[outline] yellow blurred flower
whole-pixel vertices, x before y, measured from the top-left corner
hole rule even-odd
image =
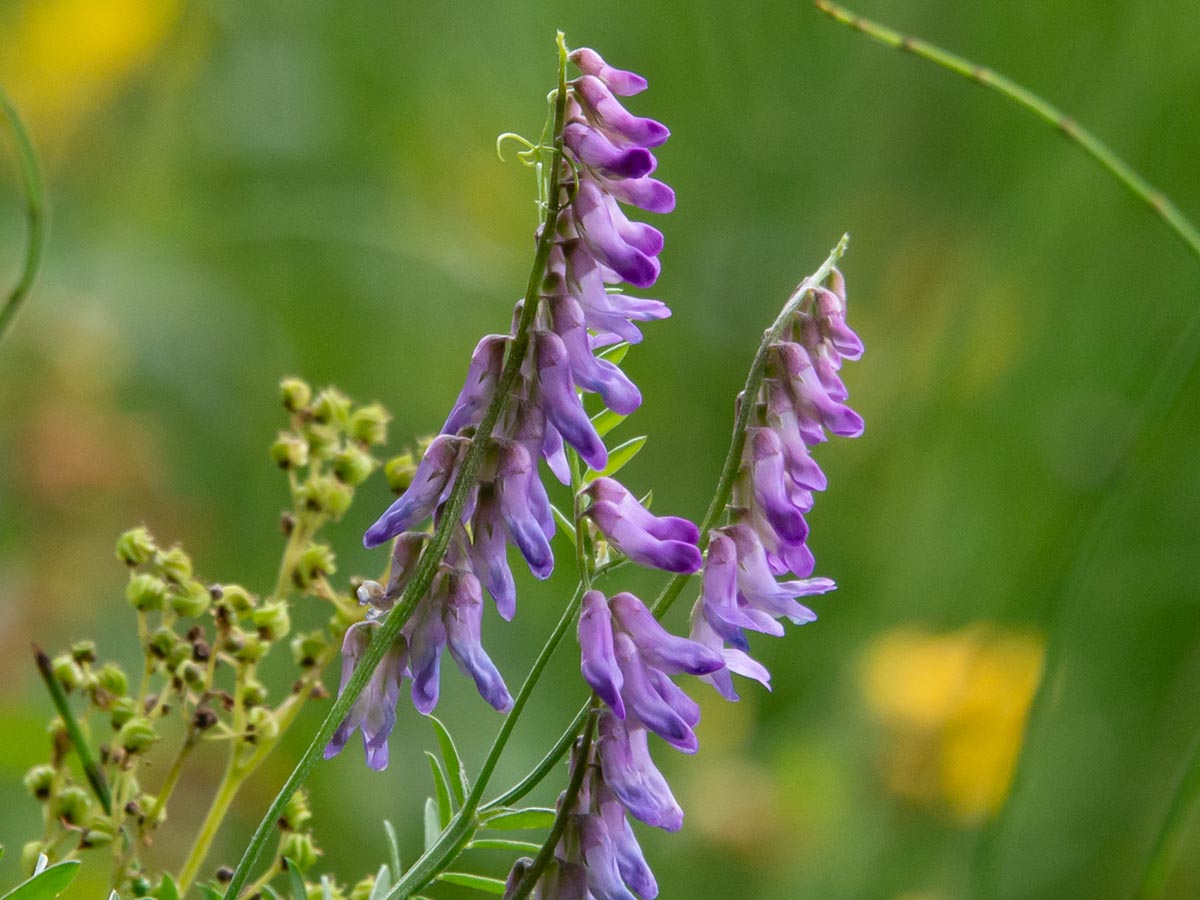
[[[885,727],[884,775],[888,788],[897,795],[947,810],[963,824],[978,822],[997,811],[1008,792],[1029,708],[1041,672],[1044,650],[1040,637],[981,624],[953,633],[937,634],[913,628],[900,628],[881,636],[868,647],[862,659],[861,687],[868,706]]]

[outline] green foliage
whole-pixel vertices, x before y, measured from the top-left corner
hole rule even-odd
[[[78,873],[80,863],[75,860],[67,861],[47,866],[44,856],[39,861],[37,871],[29,878],[1,896],[0,900],[53,900],[69,886]]]

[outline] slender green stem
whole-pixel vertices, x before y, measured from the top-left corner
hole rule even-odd
[[[572,814],[588,768],[588,757],[598,717],[594,714],[588,714],[576,763],[566,790],[559,803],[559,808],[550,832],[533,862],[521,878],[509,900],[525,900],[536,885],[542,873],[553,858],[557,846],[562,836],[569,818]],[[597,698],[593,695],[589,708],[595,711]]]
[[[772,325],[765,332],[751,365],[743,390],[729,448],[712,499],[700,526],[700,547],[702,551],[707,547],[711,530],[723,515],[730,498],[734,482],[740,469],[747,428],[755,409],[755,402],[764,377],[768,352],[810,290],[825,280],[847,249],[850,236],[844,235],[815,273],[803,279],[790,296]],[[650,609],[661,620],[692,575],[678,574],[668,582]]]
[[[1174,859],[1186,832],[1186,827],[1196,804],[1200,797],[1200,732],[1194,738],[1185,769],[1182,774],[1157,837],[1136,900],[1155,900],[1162,895]]]
[[[70,707],[69,701],[64,690],[54,675],[51,660],[41,648],[34,644],[36,666],[50,694],[55,707],[64,724],[68,737],[76,752],[88,782],[107,815],[112,816],[112,797],[102,770],[93,754],[78,722]]]
[[[486,812],[502,807],[511,805],[524,797],[538,785],[557,765],[579,734],[590,709],[590,698],[583,705],[573,721],[534,769],[515,785],[482,807],[482,811]]]
[[[181,896],[185,893],[195,879],[223,821],[247,774],[243,774],[238,768],[235,761],[236,747],[232,750],[225,773],[188,855],[176,879],[178,890]],[[237,895],[226,895],[232,897]]]
[[[511,395],[528,348],[540,290],[555,237],[561,205],[559,186],[562,154],[562,130],[565,118],[566,95],[565,76],[566,60],[565,45],[559,34],[558,89],[555,105],[552,166],[550,174],[549,197],[519,320],[498,384],[467,451],[441,515],[440,523],[416,566],[412,578],[393,609],[384,620],[345,687],[312,738],[307,749],[263,817],[243,855],[226,890],[226,898],[236,899],[261,853],[285,804],[308,776],[318,762],[332,734],[346,715],[428,588],[443,557],[477,475],[491,434]]]
[[[13,133],[16,141],[26,199],[26,214],[28,225],[28,238],[22,270],[16,285],[11,291],[0,310],[0,342],[4,338],[31,288],[40,265],[46,234],[44,189],[36,153],[31,140],[18,113],[4,91],[0,88],[0,113]]]
[[[828,0],[816,0],[817,8],[833,19],[887,45],[922,58],[991,89],[1027,110],[1063,134],[1096,160],[1130,191],[1150,207],[1195,256],[1200,260],[1200,231],[1166,196],[1151,185],[1096,136],[1042,98],[1003,75],[920,39],[902,34],[890,28],[859,16]]]

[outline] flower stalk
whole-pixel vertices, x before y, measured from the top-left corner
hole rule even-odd
[[[28,228],[28,237],[22,269],[17,282],[0,308],[0,342],[5,337],[31,289],[40,265],[46,236],[45,198],[43,183],[36,153],[28,133],[17,111],[3,90],[0,88],[0,114],[12,132],[16,142],[26,200],[26,216]]]

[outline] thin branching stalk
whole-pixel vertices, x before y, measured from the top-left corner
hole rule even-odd
[[[18,280],[0,308],[0,342],[11,328],[16,315],[30,292],[41,262],[46,230],[44,189],[36,153],[27,131],[19,115],[4,91],[0,88],[0,113],[15,137],[26,201],[26,214],[28,229],[26,251]]]

